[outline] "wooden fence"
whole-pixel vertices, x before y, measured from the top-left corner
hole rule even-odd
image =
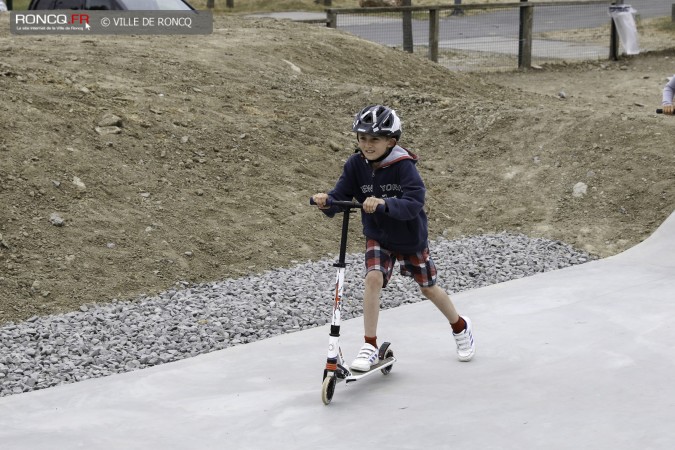
[[[439,49],[440,11],[451,10],[455,11],[459,8],[455,5],[440,5],[360,8],[330,8],[326,9],[327,16],[326,21],[328,27],[337,28],[338,16],[342,14],[388,14],[400,12],[402,21],[403,50],[412,53],[413,49],[412,16],[414,12],[424,12],[428,13],[429,58],[438,63]],[[481,4],[460,5],[463,13],[472,10],[480,10],[512,8],[519,8],[518,65],[520,69],[530,68],[532,60],[533,24],[534,11],[536,7],[567,6],[610,5],[623,4],[623,0],[596,0],[529,3],[527,0],[521,0],[517,3]],[[616,61],[619,57],[619,42],[618,33],[612,20],[608,18],[610,22],[609,51],[608,58]]]

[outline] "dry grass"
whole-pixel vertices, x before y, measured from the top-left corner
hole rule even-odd
[[[14,0],[13,3],[13,9],[16,10],[25,10],[27,9],[30,2],[30,0]],[[5,0],[5,3],[7,3],[7,0]]]
[[[673,24],[669,17],[642,19],[638,17],[636,22],[640,47],[644,51],[658,51],[672,48],[675,37],[675,24]],[[581,42],[589,44],[606,44],[610,33],[609,24],[601,27],[584,29],[570,29],[551,32],[537,33],[535,37],[539,39],[561,40],[571,42]]]

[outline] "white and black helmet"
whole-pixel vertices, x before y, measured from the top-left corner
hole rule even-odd
[[[399,139],[402,132],[401,122],[395,111],[388,107],[381,105],[372,105],[364,108],[355,116],[352,128],[352,131],[378,136],[391,137]]]

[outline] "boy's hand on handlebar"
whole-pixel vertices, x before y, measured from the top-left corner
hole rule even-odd
[[[374,213],[378,205],[382,204],[383,206],[385,203],[384,199],[373,197],[369,197],[362,203],[362,208],[365,213]]]
[[[671,115],[675,114],[675,109],[673,105],[663,105],[662,107],[664,116],[665,115]]]
[[[326,209],[330,208],[327,205],[328,195],[324,193],[319,193],[314,195],[313,194],[312,198],[314,202],[319,208],[320,209]]]

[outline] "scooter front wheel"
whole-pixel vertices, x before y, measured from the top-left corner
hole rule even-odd
[[[337,377],[333,375],[332,376],[328,376],[324,378],[322,386],[322,400],[325,405],[327,405],[331,402],[335,389],[337,382]]]

